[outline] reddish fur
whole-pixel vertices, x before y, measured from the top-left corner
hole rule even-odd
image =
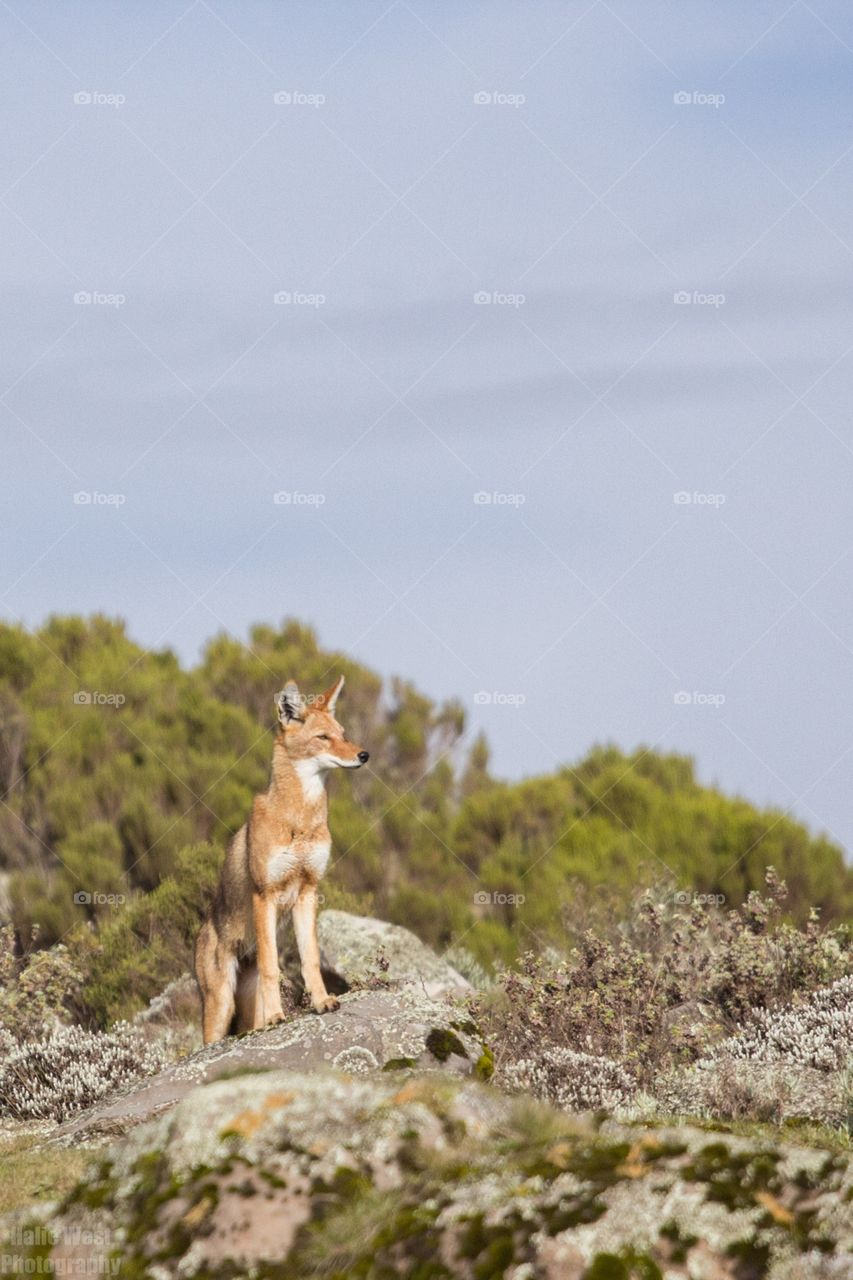
[[[323,873],[330,848],[324,773],[332,767],[359,767],[361,747],[348,741],[333,711],[343,683],[343,677],[310,705],[303,706],[294,684],[278,695],[279,723],[274,745],[270,782],[267,790],[255,797],[248,822],[233,837],[225,859],[211,912],[202,926],[196,944],[196,973],[202,998],[204,1043],[225,1037],[236,1011],[239,1030],[260,1028],[282,1019],[276,928],[280,908],[291,908],[305,986],[316,1013],[336,1008],[339,1002],[327,993],[321,974],[316,929],[317,885]]]

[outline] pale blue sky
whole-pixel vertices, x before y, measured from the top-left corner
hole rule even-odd
[[[121,614],[137,640],[194,658],[211,633],[294,615],[383,673],[409,676],[435,697],[458,695],[493,744],[495,770],[513,778],[577,759],[597,740],[694,753],[701,778],[794,813],[852,846],[853,615],[850,611],[853,340],[849,301],[853,276],[853,11],[840,3],[470,3],[22,4],[3,7],[2,272],[3,554],[0,613],[35,625],[53,611]],[[77,492],[122,495],[123,503],[74,504]],[[323,499],[275,504],[277,491]]]

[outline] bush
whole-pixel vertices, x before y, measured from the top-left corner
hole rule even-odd
[[[705,1119],[780,1124],[790,1120],[803,1121],[849,1130],[851,1107],[850,1083],[843,1072],[830,1073],[778,1063],[771,1064],[721,1057],[701,1066],[664,1073],[655,1083],[652,1094],[654,1110],[657,1114],[695,1116]]]
[[[689,1070],[666,1071],[654,1082],[653,1093],[663,1110],[715,1116],[725,1120],[759,1119],[779,1121],[795,1116],[825,1124],[848,1125],[853,1111],[853,1000],[853,977],[845,977],[803,999],[792,1009],[754,1010],[740,1030],[714,1047]]]
[[[782,1062],[824,1071],[842,1070],[853,1058],[853,976],[848,976],[828,987],[814,993],[798,1007],[774,1011],[756,1010],[747,1024],[739,1033],[716,1048],[713,1056],[767,1063]]]
[[[631,1076],[618,1064],[608,1059],[575,1052],[565,1047],[546,1045],[535,1059],[526,1058],[504,1065],[494,1077],[495,1083],[508,1090],[529,1092],[540,1101],[572,1111],[611,1109],[628,1105],[636,1092],[636,1086]]]
[[[117,913],[97,896],[123,894],[134,917],[136,894],[156,889],[173,876],[183,848],[211,842],[222,846],[247,816],[252,796],[268,779],[275,685],[294,674],[306,691],[316,691],[339,669],[347,678],[344,721],[351,736],[371,750],[370,770],[331,782],[334,883],[346,893],[369,897],[376,914],[415,928],[429,945],[442,948],[458,938],[485,967],[514,959],[524,938],[538,937],[544,946],[565,944],[564,917],[580,890],[608,887],[621,914],[637,884],[650,885],[661,858],[679,882],[700,893],[727,893],[734,904],[760,885],[764,865],[773,861],[791,885],[787,909],[801,923],[815,904],[827,920],[853,907],[853,875],[838,847],[782,814],[768,813],[697,783],[690,759],[640,749],[628,754],[606,745],[551,775],[506,785],[489,778],[487,744],[478,739],[466,763],[455,750],[465,725],[458,703],[437,704],[401,679],[384,691],[378,675],[341,654],[322,650],[312,630],[294,621],[253,627],[245,644],[221,634],[209,643],[198,665],[184,670],[173,652],[147,652],[133,642],[120,621],[96,617],[51,618],[37,633],[0,623],[0,822],[0,872],[8,873],[12,918],[22,939],[39,924],[41,947],[73,933],[83,919],[109,936]],[[119,707],[85,700],[96,689],[125,699]],[[123,1012],[116,992],[99,999],[100,1011]],[[141,961],[157,974],[165,967],[160,957]],[[493,895],[485,909],[475,896],[479,890]],[[80,889],[91,896],[87,905],[74,898]]]
[[[9,925],[0,927],[0,1027],[12,1038],[21,1039],[42,1034],[73,1017],[79,1010],[79,994],[83,976],[81,969],[63,943],[42,951],[34,951],[23,957],[16,956],[14,929]]]
[[[696,1061],[728,1032],[735,1032],[747,1016],[768,1035],[778,1022],[761,1015],[788,1005],[793,998],[853,973],[853,951],[847,928],[822,929],[813,917],[802,929],[780,919],[787,889],[770,868],[767,873],[767,897],[752,893],[742,908],[727,913],[644,894],[627,921],[611,936],[587,932],[567,959],[525,954],[516,968],[501,973],[498,996],[480,996],[473,1011],[494,1050],[499,1070],[558,1048],[619,1061],[640,1084],[649,1086],[660,1071]],[[827,1023],[810,1023],[813,1051],[830,1036],[829,1025],[843,1017],[837,1009],[826,1008]],[[783,1018],[779,1034],[793,1034]]]
[[[665,1110],[730,1119],[765,1119],[779,1122],[790,1117],[805,1118],[825,1124],[849,1125],[853,1103],[853,976],[848,976],[805,997],[792,1008],[754,1010],[737,1033],[716,1045],[689,1070],[666,1072],[655,1082],[654,1094]]]
[[[173,872],[150,893],[138,896],[117,913],[115,919],[101,928],[87,958],[82,1000],[88,1018],[94,1025],[104,1028],[118,1018],[131,1017],[145,1007],[168,983],[193,967],[193,945],[217,879],[223,856],[222,850],[208,844],[189,846],[178,855]]]
[[[109,1033],[90,1032],[79,1026],[58,1026],[50,1033],[25,1043],[17,1043],[6,1031],[0,1050],[0,1115],[15,1119],[49,1119],[61,1121],[74,1113],[91,1105],[117,1088],[161,1069],[165,1064],[165,1055],[156,1042],[150,1042],[142,1031],[121,1022]]]

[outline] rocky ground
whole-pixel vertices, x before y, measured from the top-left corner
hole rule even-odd
[[[122,1276],[394,1277],[542,1277],[549,1280],[609,1280],[613,1277],[746,1277],[770,1274],[780,1280],[853,1277],[852,1171],[846,1158],[820,1151],[718,1135],[690,1127],[648,1128],[574,1117],[507,1095],[469,1078],[442,1074],[301,1072],[275,1070],[221,1079],[189,1091],[166,1114],[135,1129],[105,1152],[42,1226],[17,1218],[20,1259],[50,1254],[57,1273],[91,1273],[111,1262]]]
[[[393,988],[351,992],[340,996],[340,1010],[320,1017],[307,1013],[264,1031],[233,1037],[198,1051],[135,1086],[58,1126],[53,1135],[55,1142],[72,1143],[123,1132],[177,1105],[197,1086],[228,1078],[283,1069],[304,1072],[335,1070],[353,1076],[400,1069],[433,1069],[488,1078],[491,1073],[490,1057],[473,1024],[465,1019],[464,1011],[424,995],[414,986],[408,984]]]
[[[341,1009],[322,1018],[302,1012],[283,1025],[204,1048],[64,1122],[11,1126],[0,1138],[13,1171],[0,1197],[0,1275],[99,1274],[168,1280],[172,1277],[258,1277],[390,1280],[394,1277],[533,1280],[754,1280],[853,1280],[853,1160],[843,1141],[821,1147],[796,1144],[770,1125],[739,1136],[725,1126],[644,1121],[642,1106],[597,1116],[573,1114],[494,1087],[490,1051],[466,1009],[466,979],[401,928],[329,911],[321,920],[324,968],[341,995]]]

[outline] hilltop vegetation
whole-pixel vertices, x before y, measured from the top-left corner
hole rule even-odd
[[[273,723],[272,694],[292,675],[306,692],[323,688],[339,670],[348,677],[342,716],[352,737],[370,746],[371,766],[353,777],[331,780],[334,859],[325,887],[327,903],[405,924],[439,950],[459,942],[479,963],[511,962],[520,951],[553,943],[562,950],[588,923],[622,908],[640,884],[659,882],[665,865],[674,872],[673,892],[722,895],[732,907],[761,885],[770,864],[788,884],[787,911],[801,923],[815,906],[826,922],[848,916],[853,902],[853,876],[838,847],[780,813],[766,812],[697,784],[689,758],[600,746],[578,765],[516,784],[491,778],[486,743],[465,738],[465,708],[455,702],[438,705],[402,679],[385,688],[377,674],[339,653],[321,650],[312,631],[296,622],[254,628],[246,645],[223,635],[211,640],[197,666],[185,670],[171,651],[148,652],[132,641],[118,620],[55,617],[37,632],[0,626],[0,859],[12,920],[25,946],[35,925],[40,946],[64,939],[86,963],[84,1003],[98,1022],[131,1012],[186,966],[189,944],[230,834],[244,821],[254,792],[267,784]]]

